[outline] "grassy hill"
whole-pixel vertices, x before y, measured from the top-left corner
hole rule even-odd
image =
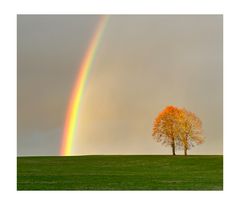
[[[204,155],[200,156],[177,156],[151,155],[108,155],[104,156],[84,156],[62,157],[17,157],[17,189],[20,190],[223,190],[223,156]]]

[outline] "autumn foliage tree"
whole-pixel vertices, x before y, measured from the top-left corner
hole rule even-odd
[[[202,124],[200,119],[192,112],[188,111],[185,109],[181,109],[182,115],[181,119],[180,117],[179,127],[180,125],[179,136],[180,136],[179,141],[181,146],[184,150],[184,154],[187,155],[187,150],[188,150],[196,145],[201,144],[203,143],[204,139],[202,135]]]
[[[172,150],[172,154],[175,155],[175,150],[180,148],[184,150],[184,154],[187,155],[187,150],[196,145],[203,143],[202,130],[202,125],[200,120],[194,113],[190,112],[185,109],[179,108],[172,106],[167,106],[163,111],[159,113],[157,117],[154,121],[152,134],[154,138],[158,142],[162,143],[162,144],[167,146],[171,146]]]
[[[154,123],[153,128],[153,132],[152,134],[155,139],[159,142],[167,146],[169,146],[169,144],[172,148],[172,154],[175,155],[176,143],[177,137],[179,133],[178,128],[176,125],[178,124],[178,118],[180,110],[177,108],[173,106],[168,106],[161,112],[159,114],[155,120]]]

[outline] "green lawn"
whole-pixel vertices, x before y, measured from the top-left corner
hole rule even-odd
[[[204,155],[200,156],[177,156],[151,155],[110,155],[100,156],[84,156],[62,157],[17,157],[17,189],[20,190],[223,190],[223,156]]]

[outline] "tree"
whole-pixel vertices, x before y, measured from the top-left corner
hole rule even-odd
[[[185,109],[181,109],[181,116],[179,119],[179,132],[180,138],[178,138],[179,142],[182,146],[184,150],[184,154],[186,157],[187,153],[187,149],[188,150],[196,145],[203,143],[204,139],[202,135],[202,124],[200,119],[192,112],[188,111]]]
[[[176,139],[179,135],[178,119],[180,115],[180,110],[176,107],[172,106],[168,106],[161,112],[159,114],[155,120],[154,119],[153,130],[152,135],[156,140],[164,145],[169,146],[169,144],[172,148],[172,154],[175,155],[176,155],[175,151],[176,147]]]
[[[158,115],[154,121],[152,133],[153,136],[156,140],[164,145],[172,147],[172,154],[175,155],[177,154],[175,152],[176,148],[180,148],[184,150],[184,154],[187,155],[187,150],[196,145],[203,143],[202,130],[202,125],[201,121],[194,113],[190,112],[185,109],[172,106],[168,106],[161,112]]]

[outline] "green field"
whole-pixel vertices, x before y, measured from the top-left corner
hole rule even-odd
[[[17,189],[20,190],[223,190],[223,156],[210,155],[194,156],[177,156],[151,155],[109,155],[103,156],[100,155],[96,156],[84,156],[62,157],[17,157]]]

